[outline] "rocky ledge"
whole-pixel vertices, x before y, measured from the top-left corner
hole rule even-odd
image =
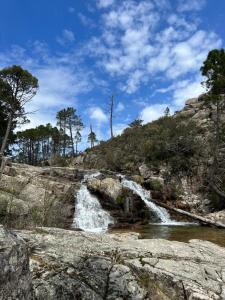
[[[27,300],[32,299],[32,289],[31,274],[29,268],[29,259],[27,246],[25,242],[19,237],[15,234],[5,229],[0,225],[0,300],[16,299]]]
[[[19,233],[28,243],[31,251],[30,264],[33,277],[33,284],[35,299],[61,300],[66,299],[98,300],[105,299],[131,299],[135,300],[148,299],[170,300],[179,299],[225,299],[225,249],[206,241],[192,240],[188,243],[175,242],[164,240],[138,240],[138,234],[103,234],[99,235],[78,231],[69,231],[61,229],[40,228],[33,231],[20,231]]]
[[[85,171],[77,169],[71,168],[44,167],[46,168],[30,166],[22,164],[13,164],[6,167],[0,183],[0,222],[7,225],[12,228],[22,228],[31,227],[36,225],[41,226],[55,226],[65,228],[69,227],[71,225],[74,212],[74,196],[80,186],[80,182],[84,175]]]

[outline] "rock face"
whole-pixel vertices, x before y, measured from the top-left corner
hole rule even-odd
[[[82,172],[78,172],[78,170],[66,168],[43,168],[17,164],[13,164],[12,166],[7,166],[0,182],[0,215],[4,217],[0,221],[5,222],[10,222],[10,227],[20,227],[36,225],[54,226],[66,228],[70,225],[74,210],[74,195],[76,190],[79,189],[80,184],[80,180],[83,176]]]
[[[225,210],[221,210],[223,211],[220,211],[208,214],[206,217],[215,222],[220,222],[224,224],[225,224]]]
[[[43,228],[32,232],[20,232],[21,235],[29,241],[30,247],[35,250],[31,256],[31,265],[34,289],[36,299],[60,300],[75,299],[89,300],[118,299],[138,300],[155,299],[166,300],[183,299],[208,300],[225,299],[225,249],[206,241],[193,240],[188,243],[175,242],[163,240],[138,240],[136,235],[127,236],[122,234],[100,235],[56,229]]]
[[[31,274],[29,268],[29,258],[28,253],[27,246],[23,240],[15,234],[8,231],[1,226],[0,227],[0,300],[16,299],[27,300],[32,299],[32,291]]]
[[[89,190],[97,195],[100,202],[103,208],[104,209],[110,212],[110,214],[116,221],[113,227],[120,227],[139,222],[140,223],[145,223],[149,220],[151,216],[149,211],[147,207],[140,197],[136,195],[130,190],[122,186],[119,180],[114,178],[107,177],[102,179],[93,178],[87,181],[87,186]]]

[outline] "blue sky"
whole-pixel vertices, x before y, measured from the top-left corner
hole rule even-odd
[[[201,79],[199,69],[209,50],[224,47],[225,33],[224,25],[225,13],[225,0],[219,0],[47,0],[32,1],[28,0],[6,0],[1,2],[0,21],[0,67],[16,64],[20,64],[39,78],[40,89],[37,95],[27,107],[27,111],[36,111],[31,117],[30,127],[49,122],[55,123],[55,115],[58,110],[68,106],[74,106],[82,118],[85,124],[83,143],[82,147],[86,146],[86,137],[89,129],[91,123],[100,140],[109,138],[108,104],[111,94],[115,93],[116,104],[115,109],[114,130],[118,134],[134,119],[139,117],[148,122],[159,117],[168,105],[172,112],[183,107],[186,99],[202,94]]]

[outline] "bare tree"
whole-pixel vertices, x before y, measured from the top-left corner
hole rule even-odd
[[[111,138],[112,138],[114,137],[113,132],[113,119],[114,103],[114,94],[112,94],[110,101],[110,126]]]

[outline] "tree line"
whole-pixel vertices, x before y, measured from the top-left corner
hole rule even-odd
[[[0,170],[0,176],[4,167],[6,154],[10,153],[17,154],[19,161],[35,165],[54,156],[66,157],[70,156],[73,157],[79,153],[79,145],[82,140],[82,130],[84,127],[83,123],[75,108],[69,107],[60,110],[56,115],[56,127],[49,124],[43,125],[15,133],[15,128],[19,125],[28,122],[27,116],[30,113],[25,111],[25,106],[36,94],[39,88],[38,79],[29,72],[21,67],[16,65],[0,70],[0,161],[1,165]],[[210,166],[210,184],[214,190],[220,191],[222,183],[220,174],[225,168],[221,159],[221,153],[225,150],[224,131],[224,124],[223,119],[225,108],[225,102],[224,98],[225,92],[225,54],[224,49],[216,49],[209,52],[208,56],[203,64],[201,68],[201,73],[206,79],[203,83],[206,89],[205,102],[212,110],[212,162]],[[109,104],[110,108],[110,128],[111,138],[113,138],[114,94],[110,100]],[[97,137],[91,125],[88,137],[88,142],[91,148],[95,146],[97,142]],[[141,126],[141,120],[136,119],[130,125],[130,127]],[[165,115],[169,115],[169,109],[166,108]],[[15,145],[10,149],[9,145]]]
[[[70,156],[73,157],[79,153],[78,147],[82,140],[82,131],[84,125],[75,108],[69,107],[63,109],[57,112],[56,117],[56,126],[52,126],[51,124],[41,125],[35,128],[26,129],[22,131],[14,132],[17,126],[30,122],[27,117],[30,113],[25,111],[25,105],[32,100],[37,93],[39,88],[38,79],[29,72],[20,66],[14,65],[0,70],[0,177],[6,162],[7,154],[16,155],[18,161],[30,164],[36,165],[55,156],[66,157]],[[90,132],[88,136],[88,141],[93,148],[97,142],[96,134],[90,125]],[[13,147],[8,146],[13,145]]]

